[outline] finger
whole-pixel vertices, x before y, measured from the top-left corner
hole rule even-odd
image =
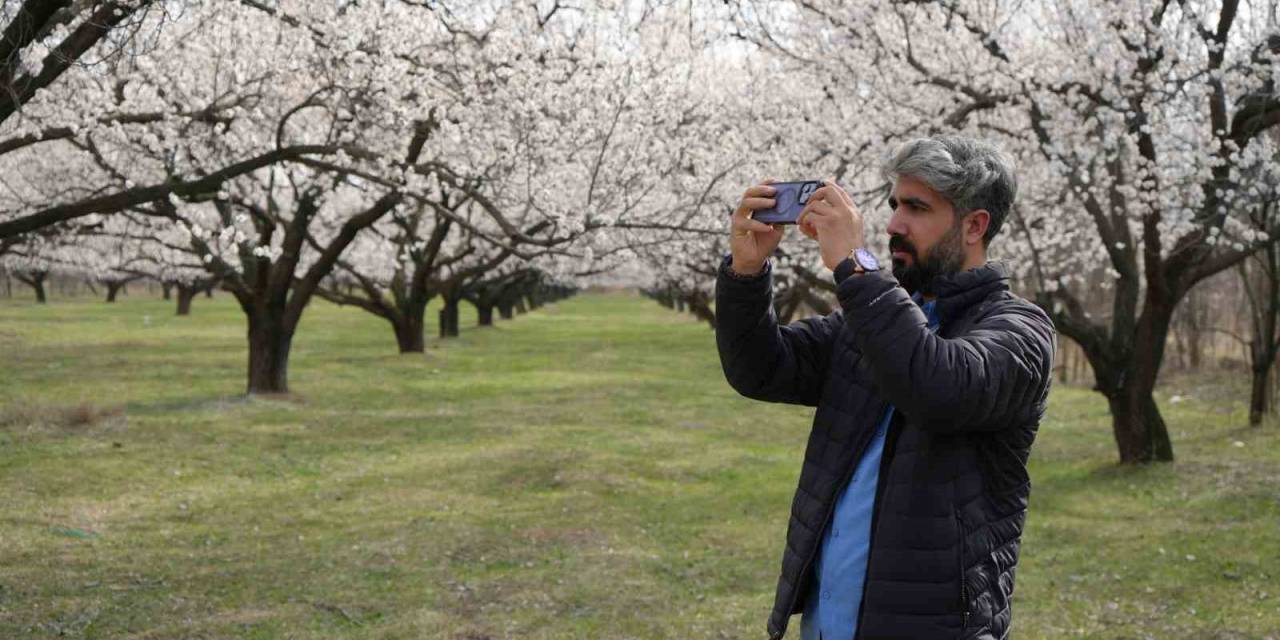
[[[816,230],[812,226],[812,225],[806,222],[806,223],[796,225],[800,228],[800,229],[803,234],[808,237],[812,239],[816,239],[817,235]]]
[[[835,205],[828,201],[824,200],[810,200],[806,207],[810,214],[820,217],[836,215],[836,210]]]
[[[741,209],[747,209],[751,211],[770,208],[776,205],[776,201],[774,198],[760,197],[747,197],[742,200],[739,207]]]
[[[825,181],[825,184],[831,187],[832,192],[836,195],[851,208],[854,208],[854,204],[847,191],[836,182],[833,177]]]
[[[749,217],[750,212],[756,210],[775,206],[776,202],[771,196],[776,192],[775,188],[762,185],[758,185],[747,189],[740,204],[733,212],[734,217],[744,218]],[[761,204],[760,201],[767,201],[769,204]]]
[[[742,231],[752,231],[766,233],[771,232],[775,229],[769,224],[747,218],[740,218],[734,222],[733,227],[736,235],[740,236]]]
[[[816,231],[809,220],[807,220],[807,216],[811,213],[809,209],[805,208],[797,218],[797,225],[800,229],[807,237],[814,238],[816,237]]]
[[[819,200],[831,203],[843,202],[847,204],[851,204],[851,200],[849,200],[847,195],[839,186],[830,182],[814,191],[810,198],[812,200]]]
[[[811,201],[806,212],[802,213],[803,221],[802,230],[809,236],[816,239],[820,233],[820,229],[826,225],[830,220],[834,219],[834,210],[833,205],[824,201]]]

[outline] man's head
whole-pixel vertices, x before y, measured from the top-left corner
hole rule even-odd
[[[906,290],[933,296],[933,278],[985,264],[987,246],[1002,226],[1013,204],[1017,188],[1010,159],[994,147],[978,140],[956,136],[940,136],[912,140],[899,147],[882,166],[882,175],[893,186],[888,203],[893,211],[888,227],[894,275]]]

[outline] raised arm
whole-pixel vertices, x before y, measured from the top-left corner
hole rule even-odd
[[[868,363],[874,379],[883,396],[908,415],[922,417],[924,428],[935,431],[998,430],[1014,424],[1037,409],[1050,384],[1057,332],[1046,314],[1033,304],[1013,297],[998,304],[961,337],[942,338],[927,329],[925,315],[890,274],[876,272],[852,276],[839,283],[838,292],[847,329]]]
[[[723,371],[729,384],[742,395],[758,400],[814,406],[818,404],[829,363],[833,336],[842,323],[840,311],[796,321],[788,325],[778,325],[772,302],[772,266],[768,261],[761,272],[749,279],[736,279],[728,273],[732,257],[726,255],[720,265],[716,286],[716,340]]]

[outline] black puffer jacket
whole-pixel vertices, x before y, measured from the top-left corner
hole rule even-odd
[[[751,280],[736,280],[729,275],[727,254],[721,262],[716,291],[717,343],[724,372],[733,389],[752,399],[817,406],[791,511],[774,608],[767,625],[770,639],[782,638],[791,615],[801,611],[814,574],[815,557],[839,493],[847,482],[888,402],[896,406],[882,458],[858,636],[861,640],[962,638],[1003,639],[1009,634],[1015,566],[1031,487],[1025,464],[1047,401],[1057,331],[1043,310],[1008,291],[1006,265],[996,261],[937,281],[938,334],[929,331],[923,311],[887,271],[847,276],[837,286],[841,310],[779,326],[772,305],[772,266]]]

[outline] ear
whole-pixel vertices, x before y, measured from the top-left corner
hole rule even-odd
[[[978,209],[968,213],[963,222],[964,244],[981,244],[984,236],[990,224],[991,216],[988,210],[984,209]]]

